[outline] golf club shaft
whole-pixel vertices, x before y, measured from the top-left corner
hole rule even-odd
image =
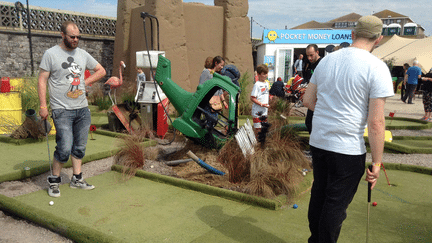
[[[388,185],[390,186],[391,185],[389,181],[389,178],[388,177],[383,163],[381,163],[381,165],[384,171]]]
[[[369,181],[368,184],[368,198],[367,215],[367,221],[366,238],[366,243],[368,243],[369,229],[370,210],[371,196],[371,187],[372,185]],[[368,168],[372,173],[372,168],[373,168],[371,164]]]
[[[53,175],[52,172],[52,166],[50,156],[49,142],[48,133],[48,123],[47,119],[44,120],[45,130],[47,142],[48,154],[49,160],[50,170],[51,176]]]

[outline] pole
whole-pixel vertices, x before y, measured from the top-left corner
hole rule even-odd
[[[29,2],[30,1],[26,0],[27,6],[27,12],[28,32],[29,46],[30,50],[31,68],[31,76],[35,75],[34,74],[33,56],[32,48],[31,27],[30,17]]]
[[[253,30],[252,32],[253,24],[253,17],[251,17],[251,43],[252,41],[252,34]]]
[[[369,235],[369,229],[370,213],[371,196],[371,187],[372,185],[369,181],[368,183],[368,197],[367,214],[367,221],[366,238],[366,243],[368,243]],[[373,167],[371,164],[368,168],[371,172]]]

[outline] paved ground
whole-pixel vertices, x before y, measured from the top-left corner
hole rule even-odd
[[[419,119],[423,117],[424,115],[424,108],[422,100],[422,97],[417,95],[415,97],[414,104],[409,104],[403,103],[400,99],[400,94],[396,94],[395,96],[388,98],[387,97],[385,108],[385,115],[388,116],[390,112],[395,112],[395,117],[401,117]]]

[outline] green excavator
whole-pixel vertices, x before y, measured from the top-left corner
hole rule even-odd
[[[192,93],[184,90],[171,79],[171,62],[166,58],[159,54],[155,78],[156,81],[177,111],[179,115],[172,123],[173,127],[195,142],[210,148],[221,148],[227,139],[235,135],[238,129],[238,101],[240,88],[232,82],[230,78],[214,72],[213,78],[198,86],[196,92]],[[221,89],[228,94],[228,115],[226,116],[220,112],[215,116],[209,112],[209,102],[215,92]]]

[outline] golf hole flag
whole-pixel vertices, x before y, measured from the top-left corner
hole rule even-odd
[[[391,124],[394,116],[396,112],[395,110],[394,112],[390,112],[389,115],[391,118],[390,124]]]

